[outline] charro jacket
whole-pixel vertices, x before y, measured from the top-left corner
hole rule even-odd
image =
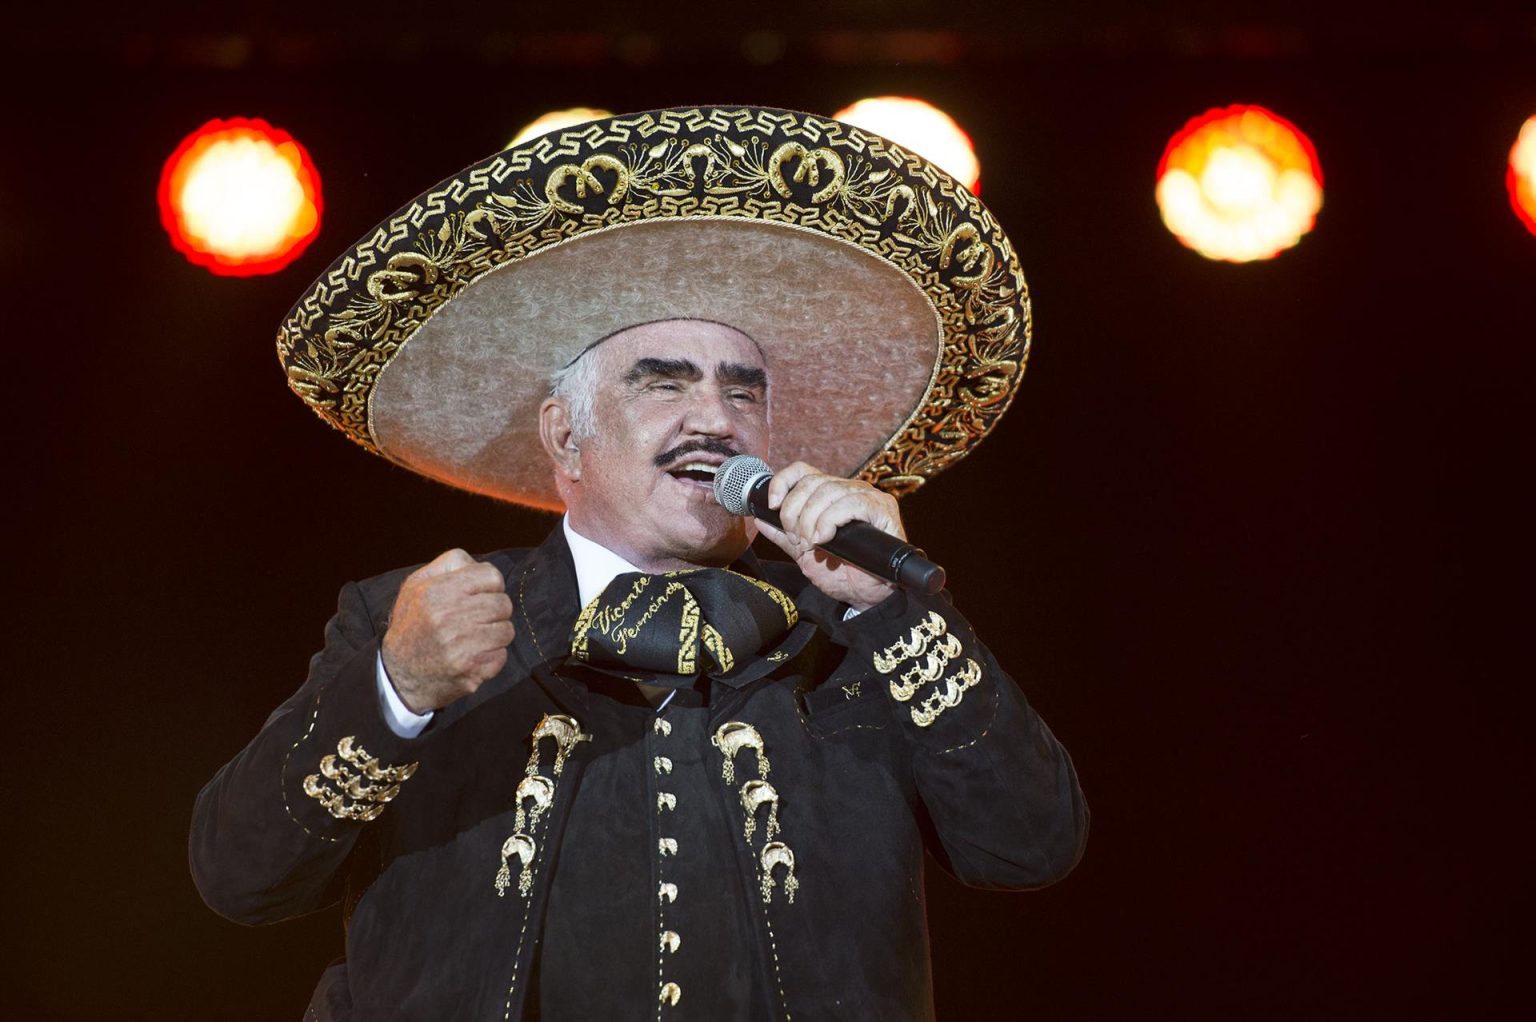
[[[374,1020],[525,1019],[901,1019],[934,1017],[921,885],[924,847],[962,882],[1021,890],[1055,882],[1076,864],[1086,836],[1087,812],[1069,757],[947,599],[900,594],[850,620],[787,563],[739,563],[795,597],[802,619],[795,651],[747,685],[684,693],[656,712],[625,685],[585,676],[567,661],[578,590],[569,551],[559,529],[540,547],[484,557],[506,574],[518,632],[505,669],[473,695],[441,710],[421,737],[403,740],[388,728],[376,700],[375,655],[405,569],[346,586],[305,683],[198,795],[191,834],[191,871],[212,908],[241,923],[269,923],[342,901],[347,922],[345,958],[325,971],[305,1018]]]

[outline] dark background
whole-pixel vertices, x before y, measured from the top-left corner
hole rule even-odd
[[[316,420],[285,387],[272,345],[282,315],[329,260],[413,194],[499,147],[523,122],[549,108],[583,103],[623,111],[706,102],[756,103],[830,113],[861,95],[912,94],[941,105],[971,131],[982,163],[981,195],[1015,239],[1036,301],[1036,351],[1015,407],[974,455],[905,503],[910,530],[950,571],[957,600],[1074,754],[1095,816],[1086,860],[1061,886],[1028,896],[971,891],[930,870],[932,953],[940,1018],[1469,1018],[1528,1011],[1531,780],[1532,670],[1516,628],[1528,622],[1526,511],[1536,249],[1504,195],[1504,161],[1521,122],[1536,111],[1536,12],[1482,5],[979,4],[970,0],[826,0],[778,7],[565,5],[170,4],[103,15],[41,7],[16,17],[0,44],[11,117],[0,176],[0,243],[12,520],[4,788],[8,1015],[33,1019],[296,1018],[342,935],[335,910],[261,931],[227,924],[201,905],[185,867],[185,836],[194,793],[300,682],[341,583],[461,545],[474,551],[537,542],[555,519],[452,492],[367,455]],[[1234,267],[1181,248],[1158,221],[1152,177],[1166,139],[1195,113],[1232,102],[1263,102],[1310,133],[1325,169],[1326,201],[1315,232],[1275,261]],[[153,198],[162,160],[206,118],[264,116],[306,144],[324,177],[322,236],[285,273],[251,280],[218,279],[184,262],[163,236]]]

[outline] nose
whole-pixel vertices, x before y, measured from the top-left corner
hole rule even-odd
[[[725,438],[735,434],[735,421],[724,395],[719,389],[712,387],[697,387],[692,390],[683,425],[684,431],[690,434]]]

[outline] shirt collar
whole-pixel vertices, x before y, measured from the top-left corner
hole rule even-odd
[[[567,513],[562,520],[562,528],[573,558],[578,584],[578,595],[581,606],[585,606],[603,592],[614,578],[621,574],[641,572],[642,570],[602,545],[577,533],[572,527]]]

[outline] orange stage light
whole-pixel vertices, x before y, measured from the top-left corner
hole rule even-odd
[[[1169,142],[1158,168],[1156,198],[1165,225],[1182,243],[1210,259],[1243,262],[1271,258],[1296,244],[1313,226],[1322,202],[1322,174],[1313,143],[1291,123],[1259,105],[1235,105],[1211,110],[1189,121]]]
[[[511,148],[527,140],[565,128],[601,118],[612,116],[610,111],[596,108],[577,107],[547,112],[521,128],[504,148]]]
[[[1506,181],[1510,200],[1516,214],[1532,233],[1536,235],[1536,115],[1525,121],[1509,156],[1509,163]]]
[[[192,263],[219,275],[250,276],[275,272],[292,262],[319,233],[322,203],[319,176],[306,150],[288,134],[259,119],[212,119],[185,138],[164,164],[157,192],[162,223],[176,248]]]
[[[887,138],[929,159],[975,193],[979,191],[979,166],[969,136],[948,114],[919,99],[887,96],[862,99],[836,113],[833,117]]]

